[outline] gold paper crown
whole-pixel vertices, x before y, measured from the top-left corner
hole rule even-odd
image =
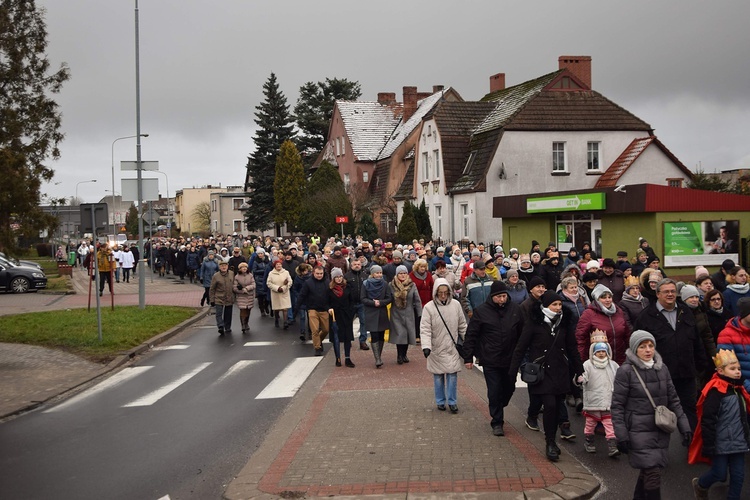
[[[593,344],[598,342],[602,342],[607,343],[608,339],[605,332],[602,331],[597,329],[590,333],[590,343]]]
[[[625,279],[624,283],[626,288],[632,286],[638,285],[640,284],[638,278],[634,276],[630,276]]]
[[[717,353],[712,359],[716,367],[724,367],[730,364],[738,362],[738,358],[733,350],[720,349]]]

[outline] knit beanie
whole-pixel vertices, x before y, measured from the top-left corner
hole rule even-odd
[[[481,252],[476,248],[472,250],[471,255],[474,256],[480,256],[481,254]]]
[[[680,291],[681,297],[683,302],[687,300],[688,298],[696,296],[700,296],[700,295],[696,287],[692,285],[684,285]]]
[[[586,283],[590,281],[598,280],[598,275],[597,277],[596,273],[590,271],[585,273],[581,276],[581,282]]]
[[[502,281],[498,280],[493,282],[491,286],[490,296],[493,297],[497,295],[504,294],[508,293],[506,284]]]
[[[331,271],[331,277],[332,279],[337,277],[339,276],[343,276],[343,272],[340,268],[336,267],[334,267]]]
[[[607,293],[611,295],[612,295],[612,293],[610,289],[604,285],[602,284],[597,284],[593,290],[592,293],[592,297],[593,299],[598,301],[601,297],[603,294]]]
[[[509,269],[506,273],[506,277],[509,278],[513,277],[514,276],[518,276],[518,271],[517,271],[513,269]]]
[[[372,265],[370,269],[370,274],[373,274],[378,272],[382,273],[382,268],[381,266],[376,264],[377,265]]]
[[[556,293],[551,290],[548,290],[542,295],[541,300],[542,304],[545,308],[556,301],[561,301],[561,297]]]
[[[587,264],[587,270],[598,269],[600,268],[599,262],[596,260],[590,260]]]
[[[395,250],[394,252],[393,250],[392,256],[395,260],[395,258],[403,259],[403,254],[401,251],[397,250]]]
[[[740,319],[744,318],[750,314],[750,297],[742,297],[737,303],[738,315]]]
[[[630,339],[629,344],[631,351],[635,354],[638,347],[643,341],[648,340],[652,341],[656,347],[655,337],[652,334],[644,330],[635,330],[631,335]]]
[[[707,269],[703,266],[695,266],[695,275],[696,279],[700,276],[705,275],[709,275],[709,273]]]
[[[596,352],[603,351],[609,352],[608,349],[607,344],[603,342],[598,342],[594,344],[593,353],[595,354]]]
[[[537,286],[542,285],[546,286],[546,284],[542,278],[538,276],[534,276],[527,282],[527,286],[528,290],[532,290],[533,288]]]
[[[408,270],[406,266],[402,265],[398,265],[396,269],[396,274],[405,273],[409,274],[408,273]]]

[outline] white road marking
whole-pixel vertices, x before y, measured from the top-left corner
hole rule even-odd
[[[293,397],[318,364],[324,357],[310,357],[298,358],[293,361],[267,385],[259,395],[254,399],[268,399]]]
[[[246,342],[243,347],[251,347],[268,346],[272,346],[280,344],[278,342],[268,341],[256,341],[254,342]]]
[[[124,407],[131,407],[148,406],[153,404],[199,373],[211,364],[211,362],[206,362],[199,365],[191,371],[172,382],[159,388],[144,396],[134,401],[123,406]]]
[[[186,349],[190,347],[190,345],[180,344],[177,345],[161,346],[155,347],[151,350],[157,351],[174,350],[182,350]]]
[[[215,381],[218,383],[238,373],[245,368],[253,364],[260,362],[262,360],[241,360],[233,365],[233,366],[218,379]]]
[[[86,390],[58,405],[50,409],[42,413],[50,413],[59,411],[69,407],[87,398],[106,390],[121,384],[149,370],[153,366],[138,366],[126,368],[91,388]]]
[[[156,500],[171,500],[170,496],[168,495],[164,495],[166,496],[161,497],[158,499]]]

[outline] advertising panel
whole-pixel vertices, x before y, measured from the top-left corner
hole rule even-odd
[[[731,259],[735,262],[739,262],[739,221],[734,220],[730,221],[692,221],[664,222],[664,267],[693,266],[695,265],[712,266],[720,265],[726,259]]]

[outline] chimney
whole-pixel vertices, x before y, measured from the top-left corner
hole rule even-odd
[[[396,103],[396,94],[388,92],[380,92],[377,96],[378,103],[385,106],[390,105]]]
[[[434,94],[440,92],[441,92],[444,90],[444,86],[442,85],[433,85],[433,89],[432,93]]]
[[[559,69],[567,69],[577,78],[590,89],[592,84],[591,75],[591,56],[560,56],[558,60],[559,62]]]
[[[405,122],[413,115],[417,108],[417,87],[407,86],[403,86],[403,121]]]
[[[489,77],[490,83],[490,93],[506,89],[505,88],[505,73],[499,73]]]

